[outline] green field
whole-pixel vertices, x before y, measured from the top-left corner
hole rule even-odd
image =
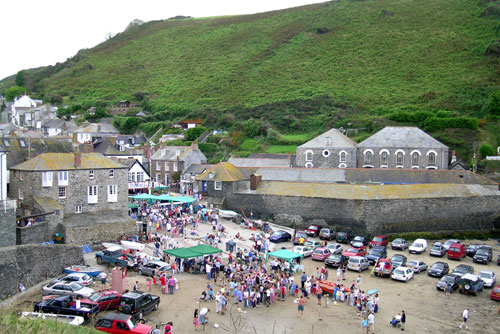
[[[266,152],[268,153],[279,154],[285,154],[289,153],[291,154],[295,154],[297,146],[293,145],[272,145],[268,147],[267,148]]]

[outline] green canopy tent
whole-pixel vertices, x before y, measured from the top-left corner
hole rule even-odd
[[[187,259],[192,258],[203,256],[201,252],[190,249],[193,247],[190,248],[181,248],[173,249],[163,250],[164,253],[183,259]]]
[[[213,254],[220,253],[223,251],[217,248],[204,244],[199,244],[199,245],[188,248],[193,251],[201,253],[204,256]]]
[[[181,196],[179,197],[174,197],[175,201],[186,203],[191,203],[197,200],[198,199],[186,196]]]
[[[128,208],[134,209],[132,208],[138,208],[139,206],[139,205],[131,203],[128,203]]]
[[[158,198],[158,196],[156,196],[148,194],[140,194],[135,196],[129,197],[133,199],[144,200],[157,200]]]
[[[163,201],[168,201],[173,202],[171,201],[176,201],[176,198],[172,196],[166,194],[162,194],[162,195],[157,196],[157,199]]]
[[[303,257],[303,255],[285,249],[282,249],[269,253],[266,254],[266,265],[267,263],[268,257],[270,256],[286,260],[289,263],[294,259],[300,258],[300,263],[302,263]]]

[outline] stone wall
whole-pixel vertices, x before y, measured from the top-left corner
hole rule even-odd
[[[30,226],[22,227],[16,227],[16,245],[36,244],[40,244],[40,243],[52,240],[52,236],[49,235],[49,223],[45,221],[45,222],[36,223]]]
[[[300,167],[307,167],[306,154],[307,151],[313,151],[312,160],[312,167],[317,168],[356,168],[356,147],[334,148],[304,148],[298,147],[297,149],[295,166]],[[340,155],[341,151],[346,153],[346,157],[345,161],[340,162]],[[341,166],[342,163],[346,166]]]
[[[80,264],[84,263],[81,247],[70,245],[23,245],[21,246],[16,246],[0,248],[0,300],[3,300],[17,293],[19,283],[23,284],[26,288],[32,287],[38,283],[47,279],[61,274],[64,268],[71,265]]]
[[[388,151],[388,159],[387,168],[392,169],[398,168],[396,161],[396,152],[402,150],[404,154],[402,169],[411,169],[415,167],[412,163],[412,157],[411,155],[414,151],[419,153],[418,165],[418,169],[425,169],[429,166],[441,170],[448,170],[448,149],[440,148],[442,149],[419,147],[410,148],[404,147],[358,147],[357,152],[357,167],[362,168],[365,166],[364,155],[365,150],[371,150],[373,153],[370,164],[367,165],[373,168],[381,168],[381,155],[382,151]],[[437,152],[435,165],[428,165],[428,154],[432,151]]]
[[[15,201],[0,201],[0,247],[12,246],[16,244],[16,216]],[[4,202],[7,207],[7,203],[11,204],[11,207],[4,209],[3,206]]]

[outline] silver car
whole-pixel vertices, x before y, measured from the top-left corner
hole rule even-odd
[[[165,262],[159,261],[152,261],[140,267],[139,266],[138,272],[140,275],[153,276],[154,272],[157,275],[165,273],[168,277],[172,276],[173,272],[172,271],[171,265]]]
[[[356,271],[361,272],[361,271],[369,268],[369,264],[368,260],[364,257],[358,256],[353,256],[355,257],[350,257],[347,264],[347,269],[353,270]]]
[[[77,297],[83,297],[88,298],[94,293],[94,289],[86,287],[78,283],[74,282],[69,283],[63,282],[55,282],[43,287],[42,292],[43,295],[69,295]]]
[[[68,283],[75,282],[79,283],[84,286],[87,287],[91,286],[94,282],[92,277],[85,273],[71,273],[60,277],[51,281],[51,284],[57,282],[64,282]]]
[[[332,254],[341,254],[343,250],[343,248],[341,244],[337,243],[331,243],[327,244],[326,248],[329,249]]]
[[[423,261],[417,260],[411,260],[407,262],[406,266],[414,271],[414,273],[419,273],[423,271],[427,270],[428,266]]]
[[[496,282],[496,277],[494,272],[487,270],[482,270],[484,271],[480,271],[478,275],[480,279],[484,281],[484,286],[490,288],[494,286]]]

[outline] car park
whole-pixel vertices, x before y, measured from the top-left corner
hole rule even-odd
[[[399,238],[397,238],[391,242],[391,249],[394,250],[404,250],[408,248],[409,247],[408,243],[405,239]]]
[[[405,266],[407,261],[407,257],[401,254],[394,254],[391,258],[391,264],[392,264],[394,268],[401,266]]]
[[[387,256],[387,252],[386,247],[382,246],[376,246],[372,247],[369,253],[366,257],[370,265],[374,265],[379,259],[388,257]]]
[[[466,247],[466,252],[467,256],[472,257],[474,256],[478,248],[482,246],[481,244],[471,244]]]
[[[364,256],[367,254],[367,250],[366,247],[363,246],[359,248],[352,247],[342,252],[342,256],[343,255],[347,257],[360,256]]]
[[[437,242],[435,242],[432,247],[429,254],[432,256],[443,257],[447,252],[447,251],[442,244],[443,243]]]
[[[304,243],[304,246],[306,246],[313,249],[314,251],[314,249],[322,246],[322,243],[318,241],[314,240],[309,240]]]
[[[165,274],[169,279],[173,274],[173,273],[171,265],[165,262],[161,261],[151,261],[144,265],[139,267],[138,271],[139,275],[154,276],[152,275]]]
[[[370,247],[378,246],[382,246],[386,247],[388,244],[388,240],[387,236],[383,235],[376,235],[370,242]]]
[[[323,240],[331,240],[335,239],[336,235],[335,231],[333,229],[329,228],[322,228],[319,233],[319,238]]]
[[[356,244],[360,244],[364,246],[368,245],[368,238],[367,238],[363,236],[355,236],[350,242],[350,243],[353,247]]]
[[[426,251],[427,247],[427,241],[424,239],[416,239],[408,249],[410,254],[421,254]]]
[[[466,249],[464,244],[456,243],[451,245],[450,245],[447,251],[447,258],[450,259],[462,260],[466,255]]]
[[[119,305],[118,310],[123,313],[132,315],[139,320],[143,319],[144,315],[158,309],[160,301],[160,296],[152,295],[148,293],[137,291],[133,292],[128,292],[121,296]]]
[[[322,226],[316,224],[312,224],[314,225],[311,225],[305,230],[306,234],[310,236],[315,237],[319,236],[320,231],[322,228]]]
[[[391,275],[392,280],[397,280],[406,282],[411,279],[413,278],[414,274],[412,270],[408,268],[403,266],[399,266],[394,269]]]
[[[122,334],[126,333],[135,334],[151,334],[153,331],[153,329],[150,325],[142,324],[135,319],[129,315],[117,313],[108,313],[102,318],[97,321],[95,325],[95,328],[100,331],[112,334]]]
[[[498,285],[492,289],[490,296],[491,299],[494,300],[500,301],[500,285]]]
[[[42,289],[42,295],[66,295],[78,297],[90,297],[95,291],[91,288],[85,287],[79,283],[73,282],[68,283],[66,282],[57,282],[44,286]]]
[[[312,255],[313,251],[313,249],[307,246],[295,246],[290,250],[292,251],[299,254],[302,254],[304,258]]]
[[[449,266],[446,262],[442,262],[440,261],[435,263],[429,268],[428,273],[429,276],[434,277],[440,278],[449,273]]]
[[[484,281],[479,278],[478,276],[471,274],[467,273],[467,274],[462,275],[459,282],[459,292],[466,294],[472,294],[476,296],[480,292],[484,289]]]
[[[81,303],[97,304],[100,311],[110,310],[118,308],[120,299],[122,295],[116,291],[112,290],[101,290],[103,291],[98,291],[93,294],[88,298],[82,299]]]
[[[414,273],[419,273],[423,271],[427,270],[428,267],[426,263],[420,260],[411,260],[407,262],[406,266],[414,271]]]
[[[494,272],[493,271],[485,270],[481,270],[478,275],[481,280],[483,280],[484,284],[484,287],[490,288],[494,286],[496,282],[496,276]]]
[[[347,265],[347,269],[356,271],[360,272],[369,268],[369,264],[367,259],[365,257],[359,256],[354,256],[349,258]]]
[[[349,232],[337,232],[336,234],[336,238],[337,242],[344,243],[349,243],[352,239],[353,237],[351,233]]]
[[[447,286],[451,286],[451,291],[453,291],[457,289],[459,285],[460,278],[461,277],[453,274],[449,274],[444,276],[440,279],[436,285],[436,289],[441,290],[445,290]]]
[[[493,256],[492,252],[492,248],[489,246],[482,246],[477,249],[477,250],[473,258],[473,262],[478,263],[487,264],[491,261]]]
[[[51,283],[60,282],[64,282],[68,283],[72,282],[76,282],[84,286],[91,286],[94,282],[92,277],[85,273],[72,273],[60,277],[51,281]]]
[[[301,231],[296,231],[293,243],[296,245],[301,244],[301,240],[302,242],[302,244],[307,241],[308,237],[307,233],[304,232],[306,231],[299,230]]]
[[[390,276],[390,273],[391,275],[393,269],[393,265],[391,264],[390,260],[386,259],[379,259],[379,260],[374,269],[374,275],[377,276]]]
[[[325,265],[329,266],[330,267],[340,267],[347,264],[348,259],[349,258],[341,254],[333,254],[326,258],[325,261]]]
[[[323,261],[332,253],[325,247],[318,247],[313,250],[312,259],[315,260]]]
[[[278,230],[274,232],[273,232],[270,237],[270,241],[275,243],[282,242],[290,241],[292,237],[291,234],[283,230]]]
[[[472,266],[463,264],[461,264],[456,267],[455,268],[452,273],[455,273],[461,276],[465,274],[472,274],[474,273],[474,269]]]
[[[343,246],[341,244],[337,243],[328,243],[326,247],[327,248],[331,251],[332,254],[341,254],[343,250]]]
[[[450,239],[443,243],[443,247],[448,251],[451,245],[455,244],[459,244],[461,243],[460,240],[456,239]]]

